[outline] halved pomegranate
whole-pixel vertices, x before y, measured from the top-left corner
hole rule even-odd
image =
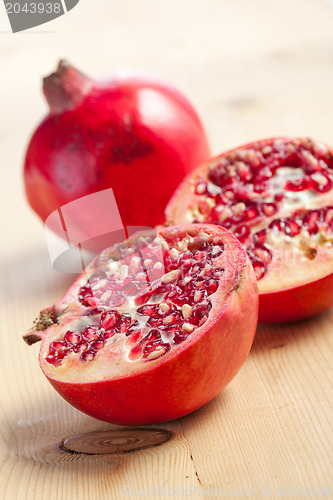
[[[39,361],[42,370],[55,389],[71,404],[82,411],[101,420],[120,424],[135,425],[159,422],[177,418],[189,413],[211,400],[231,381],[248,355],[256,329],[258,310],[258,294],[256,278],[247,255],[235,237],[225,229],[213,225],[195,224],[165,228],[149,233],[138,233],[125,242],[104,250],[78,278],[62,299],[56,304],[43,310],[25,339],[29,344],[42,339]]]
[[[229,151],[211,160],[188,176],[178,189],[169,203],[165,214],[170,224],[179,224],[196,222],[218,224],[230,230],[243,245],[253,265],[258,281],[260,297],[259,321],[276,323],[303,319],[319,313],[333,305],[333,151],[323,144],[307,138],[274,138],[251,143]]]

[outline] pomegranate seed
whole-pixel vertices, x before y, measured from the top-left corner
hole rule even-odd
[[[140,257],[134,255],[134,256],[131,257],[129,265],[129,269],[131,273],[138,273],[141,267],[141,262],[142,262]]]
[[[235,197],[235,196],[234,192],[228,189],[229,190],[224,191],[223,195],[227,200],[232,201]]]
[[[110,307],[114,307],[121,306],[126,300],[126,296],[122,293],[120,292],[113,294],[108,303],[109,308]]]
[[[132,322],[131,316],[130,315],[125,313],[126,314],[122,314],[118,323],[115,329],[117,332],[122,333],[126,333],[130,326]]]
[[[195,194],[200,195],[206,194],[207,192],[207,183],[205,182],[201,182],[197,184],[195,188]]]
[[[53,351],[51,353],[50,351],[48,355],[45,359],[50,363],[55,365],[56,366],[60,366],[62,361],[65,356],[65,352]]]
[[[301,162],[303,170],[307,173],[312,173],[317,172],[323,169],[323,168],[318,160],[312,153],[312,152],[306,150],[302,150],[300,154]],[[312,147],[311,146],[310,143],[308,146]]]
[[[259,194],[263,194],[263,193],[267,192],[268,187],[267,184],[263,183],[259,184],[254,185],[253,189],[255,193]]]
[[[242,218],[244,221],[248,221],[253,219],[257,217],[259,214],[259,212],[257,206],[250,206],[245,210]]]
[[[204,259],[206,255],[204,251],[199,251],[195,252],[194,256],[195,260],[202,260]]]
[[[130,327],[125,333],[126,336],[132,335],[133,332],[137,331],[137,330],[139,326],[139,322],[138,320],[134,320],[130,326]]]
[[[214,258],[216,258],[222,254],[224,250],[223,245],[216,245],[212,247],[211,254]]]
[[[257,185],[266,186],[266,187],[265,191],[267,188],[265,181],[266,181],[272,177],[272,167],[266,166],[258,171],[256,177],[256,183]]]
[[[165,313],[169,312],[170,308],[170,305],[166,303],[160,303],[158,312],[160,313],[158,314],[165,314]]]
[[[266,189],[262,189],[259,194],[259,192],[257,192],[251,184],[247,184],[243,185],[241,183],[237,188],[235,194],[235,198],[241,202],[241,203],[254,201],[260,199],[260,194],[265,191],[266,191]]]
[[[64,341],[69,344],[73,346],[77,345],[80,342],[81,338],[81,334],[78,332],[67,331],[64,337]]]
[[[162,277],[162,281],[164,284],[168,284],[176,280],[179,275],[179,274],[178,270],[174,270],[170,272],[169,272]]]
[[[55,341],[51,343],[49,349],[51,350],[49,351],[54,351],[59,353],[62,351],[68,350],[67,349],[67,345],[62,341]]]
[[[324,221],[328,226],[332,226],[331,225],[333,221],[333,207],[327,207],[324,214]]]
[[[94,299],[92,289],[90,285],[86,285],[86,286],[81,287],[78,296],[78,298],[81,304],[85,306],[85,307],[94,306],[96,305],[96,300]]]
[[[141,329],[136,329],[138,330],[132,330],[131,334],[127,337],[126,342],[126,347],[130,347],[133,346],[139,342],[142,338],[143,334]]]
[[[121,280],[125,280],[128,277],[128,273],[129,269],[127,265],[126,264],[122,264],[120,267],[120,278]]]
[[[311,175],[311,188],[320,193],[323,193],[328,191],[332,189],[333,185],[332,181],[328,176],[326,173],[321,172],[317,172]]]
[[[170,251],[170,256],[176,259],[178,259],[179,255],[179,251],[175,248],[172,248]]]
[[[114,336],[116,332],[113,330],[105,330],[103,333],[102,337],[105,341],[106,340],[113,337]]]
[[[89,342],[97,339],[100,333],[93,328],[88,326],[84,331],[82,335],[83,339],[88,341]]]
[[[269,228],[270,229],[281,232],[284,228],[285,227],[284,220],[282,219],[278,219],[274,220],[270,223]]]
[[[200,327],[207,321],[208,317],[209,316],[206,315],[202,316],[199,322],[199,327]]]
[[[73,352],[78,353],[82,353],[88,349],[89,345],[89,343],[87,341],[81,340],[77,345],[72,348]]]
[[[81,361],[84,362],[92,361],[95,358],[96,354],[93,350],[88,350],[90,351],[83,352],[80,357]]]
[[[177,344],[181,343],[187,339],[189,334],[183,331],[184,332],[178,332],[174,335],[173,342],[173,343]]]
[[[99,323],[99,328],[103,328],[106,330],[115,327],[115,326],[118,322],[120,317],[120,314],[116,311],[107,311],[109,312],[104,312],[101,316],[100,325]]]
[[[190,321],[192,325],[199,326],[200,321],[203,315],[203,313],[202,311],[194,310],[194,311],[191,316]]]
[[[238,175],[241,181],[245,182],[249,182],[252,178],[252,174],[250,169],[244,162],[238,161],[237,163],[236,161]]]
[[[266,230],[262,230],[258,232],[253,235],[254,242],[257,242],[263,245],[265,245],[264,244],[266,240]]]
[[[303,219],[303,224],[305,228],[306,228],[310,235],[315,234],[318,232],[318,226],[317,222],[318,222],[320,216],[320,212],[317,210],[312,210],[307,213]]]
[[[143,347],[140,342],[132,348],[129,353],[128,356],[131,361],[135,361],[141,357],[143,351]]]
[[[149,334],[142,340],[145,341],[147,340],[152,341],[156,341],[161,339],[161,335],[159,331],[156,329],[154,329],[149,332]]]
[[[216,280],[212,280],[212,278],[209,282],[208,288],[207,290],[209,295],[213,293],[215,293],[218,288],[218,281]]]
[[[264,264],[259,262],[254,262],[256,263],[252,263],[253,267],[257,280],[261,279],[265,274],[266,270]]]
[[[192,324],[188,323],[184,323],[182,326],[182,330],[186,332],[187,334],[192,333],[193,329],[194,331],[194,326]]]
[[[163,318],[163,323],[164,325],[168,325],[174,323],[175,319],[176,319],[174,315],[172,314],[170,315],[169,315]]]
[[[264,215],[268,217],[272,216],[273,215],[278,211],[277,207],[275,203],[263,203],[261,206],[261,210]]]
[[[190,318],[190,317],[192,313],[192,307],[188,304],[183,304],[181,309],[183,318],[186,319]]]
[[[250,235],[251,234],[250,231],[249,227],[246,225],[242,225],[235,229],[234,231],[234,235],[238,238],[241,243],[244,243]]]
[[[285,189],[289,191],[297,192],[305,190],[310,188],[312,184],[310,179],[307,177],[303,177],[303,178],[295,180],[296,181],[288,181],[285,186]]]
[[[263,263],[267,265],[271,260],[272,258],[272,253],[265,245],[256,244],[252,251],[255,256],[260,259]],[[249,250],[250,254],[251,250]]]
[[[45,358],[48,363],[52,364],[56,367],[61,366],[62,362],[62,359],[56,358],[52,355],[50,354]]]
[[[101,349],[104,345],[104,341],[99,338],[99,339],[91,343],[90,348],[91,349],[95,351],[97,351]]]
[[[271,146],[268,145],[266,146],[262,149],[262,153],[265,157],[272,153],[273,150]]]
[[[299,234],[301,230],[301,228],[299,224],[294,220],[289,218],[290,219],[285,219],[285,224],[284,231],[288,236],[293,237]]]
[[[150,292],[140,295],[134,299],[135,303],[136,306],[140,306],[146,303],[150,299],[152,295],[152,291],[148,291]]]
[[[149,361],[160,358],[160,357],[164,355],[170,350],[171,346],[167,343],[162,343],[164,344],[159,344],[155,346],[155,345],[150,348],[151,347],[145,349],[144,352],[143,356],[145,360]]]
[[[155,315],[158,311],[157,306],[155,305],[144,305],[137,309],[137,314],[151,317]]]
[[[208,214],[210,212],[211,208],[211,207],[207,201],[205,200],[200,200],[198,205],[198,209],[201,214],[204,215]]]

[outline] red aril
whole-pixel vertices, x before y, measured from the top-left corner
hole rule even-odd
[[[163,228],[151,233],[137,233],[128,241],[104,250],[78,278],[62,299],[54,305],[42,311],[33,328],[25,338],[29,344],[42,339],[39,360],[42,370],[55,389],[72,405],[92,416],[105,421],[128,425],[138,425],[165,421],[183,416],[202,406],[216,396],[234,377],[248,355],[256,329],[258,310],[258,293],[256,279],[248,257],[236,238],[225,229],[212,225],[195,224],[183,226]]]
[[[333,151],[323,144],[307,138],[274,138],[251,143],[229,151],[211,160],[206,164],[199,167],[183,181],[168,205],[166,212],[169,223],[179,224],[196,222],[222,225],[235,234],[249,255],[257,277],[260,296],[259,321],[276,323],[303,319],[319,313],[333,305]]]
[[[185,97],[169,84],[148,76],[127,72],[119,72],[96,82],[62,60],[56,72],[44,79],[44,93],[50,107],[49,113],[34,132],[27,149],[24,170],[25,187],[29,203],[44,222],[50,214],[73,201],[93,193],[112,187],[124,226],[153,226],[164,223],[164,209],[170,197],[184,176],[209,156],[209,149],[205,133],[196,111]],[[96,217],[91,216],[91,224],[97,225]],[[88,226],[85,231],[90,234]]]

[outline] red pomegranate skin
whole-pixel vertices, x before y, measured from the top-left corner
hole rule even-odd
[[[54,388],[73,406],[95,418],[122,425],[140,425],[163,422],[181,417],[201,407],[211,400],[230,383],[246,359],[253,341],[258,315],[256,290],[252,283],[251,289],[247,286],[232,294],[223,311],[223,318],[216,322],[214,327],[189,348],[185,349],[171,360],[157,365],[149,371],[122,378],[85,384],[66,383],[49,379]],[[246,273],[253,272],[247,268]],[[222,350],[216,346],[223,346]]]
[[[194,225],[160,229],[158,234],[165,235],[171,231],[194,232],[203,230],[212,235],[220,237],[224,247],[223,266],[225,270],[221,283],[212,300],[213,306],[206,322],[201,326],[185,341],[172,348],[165,356],[150,362],[142,369],[136,371],[135,364],[120,376],[99,377],[97,367],[89,380],[79,381],[80,374],[84,373],[85,366],[73,359],[68,375],[63,371],[64,377],[57,376],[57,370],[66,370],[48,364],[45,357],[48,351],[50,342],[49,334],[53,339],[59,325],[55,324],[43,332],[35,331],[30,332],[30,343],[42,338],[42,342],[39,360],[41,368],[51,384],[71,405],[97,419],[121,425],[139,425],[155,423],[171,420],[181,417],[199,408],[215,397],[235,376],[248,356],[256,330],[258,315],[258,288],[252,265],[237,239],[223,228],[211,225]],[[67,293],[55,306],[55,310],[68,310],[67,305],[76,297],[84,278],[82,274],[74,283]],[[70,316],[63,321],[70,322]],[[95,260],[91,264],[95,270]],[[93,369],[94,359],[90,365]]]
[[[332,307],[333,303],[332,291],[333,289],[333,272],[329,275],[321,279],[314,281],[285,290],[268,293],[264,293],[260,294],[259,320],[264,323],[277,323],[281,322],[280,318],[277,312],[282,311],[283,317],[283,322],[289,322],[303,320],[317,315]]]
[[[147,76],[126,72],[115,73],[107,78],[95,81],[87,77],[65,62],[61,62],[57,72],[44,79],[44,92],[50,106],[50,112],[36,129],[27,148],[24,169],[26,195],[32,208],[44,221],[54,211],[65,204],[84,196],[109,188],[113,189],[124,226],[154,226],[164,222],[164,208],[180,181],[198,164],[209,156],[210,151],[204,130],[196,111],[183,95],[169,84]]]

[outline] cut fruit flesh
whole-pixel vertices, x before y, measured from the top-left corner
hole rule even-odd
[[[235,375],[245,360],[251,346],[257,323],[258,305],[257,286],[252,267],[239,242],[227,231],[212,225],[195,225],[161,229],[148,241],[144,238],[139,249],[140,237],[136,236],[134,247],[126,243],[103,251],[76,281],[66,295],[54,306],[45,310],[26,340],[35,341],[38,335],[42,340],[39,362],[43,371],[51,383],[65,399],[82,411],[106,421],[125,424],[139,424],[156,422],[179,417],[201,406],[214,397]]]
[[[194,222],[219,224],[233,232],[248,253],[257,277],[260,295],[290,290],[332,275],[333,269],[333,156],[331,150],[321,143],[308,139],[292,139],[280,138],[260,141],[246,145],[221,155],[199,168],[183,182],[168,205],[166,213],[168,222],[178,224]],[[308,312],[315,314],[333,304],[333,293],[311,311],[311,299],[304,297],[309,303]],[[297,317],[297,308],[294,313],[287,314],[288,319],[299,319],[308,315]],[[284,320],[283,313],[275,318],[269,317],[268,321]],[[259,311],[264,314],[263,306]]]
[[[76,294],[70,293],[56,313],[57,321],[48,333],[47,346],[42,362],[47,373],[51,367],[56,367],[57,378],[69,379],[71,365],[77,363],[77,358],[86,365],[82,373],[83,378],[91,380],[98,365],[98,376],[119,376],[126,372],[131,363],[135,363],[135,370],[145,369],[145,364],[163,356],[181,344],[207,321],[214,301],[214,295],[223,279],[226,261],[223,257],[224,248],[219,237],[210,235],[203,231],[193,235],[178,232],[173,235],[169,230],[167,239],[161,236],[140,236],[141,251],[134,252],[134,247],[120,244],[111,256],[106,249],[96,260],[93,266],[84,273],[75,287]],[[225,278],[230,279],[228,271]]]

